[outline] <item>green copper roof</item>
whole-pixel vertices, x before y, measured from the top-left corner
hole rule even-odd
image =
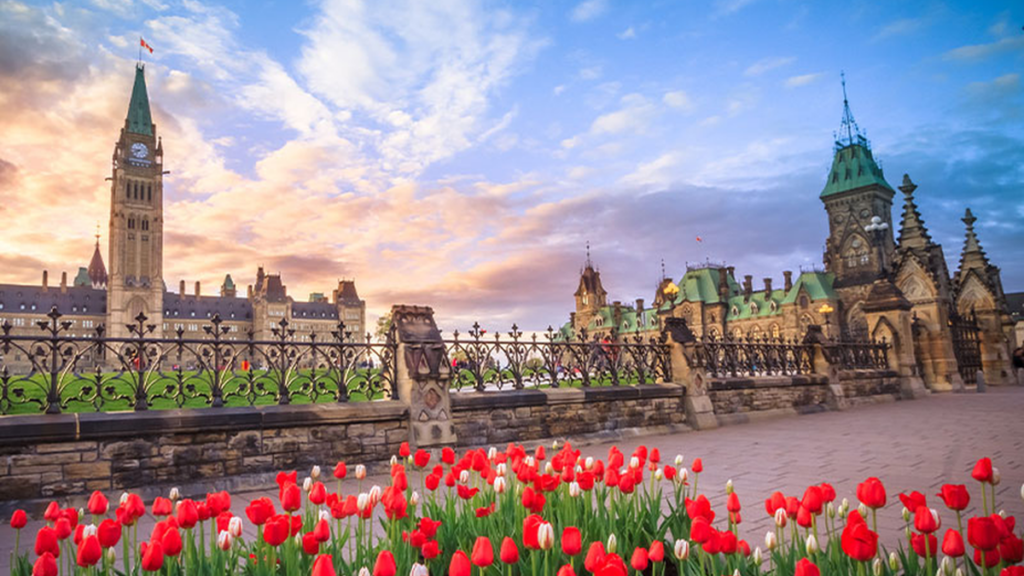
[[[786,304],[795,303],[801,288],[809,295],[812,301],[823,299],[835,299],[835,293],[833,289],[834,276],[832,273],[820,272],[802,272],[790,290],[781,303]]]
[[[820,195],[821,198],[872,185],[877,185],[892,191],[892,187],[885,180],[882,170],[877,164],[866,141],[862,140],[857,143],[850,144],[840,148],[836,152],[826,185]]]
[[[675,300],[677,304],[684,301],[712,303],[720,302],[718,286],[722,274],[727,274],[726,269],[709,267],[700,269],[688,270],[678,284],[680,290],[677,294]],[[740,286],[731,275],[726,277],[729,295],[740,293]]]
[[[135,78],[130,101],[127,117],[128,132],[147,135],[153,136],[151,115],[144,75],[144,69],[143,65],[137,65]]]
[[[76,276],[73,281],[73,286],[78,287],[88,287],[92,286],[91,278],[90,280],[89,276],[88,271],[86,267],[80,267]]]
[[[782,315],[781,303],[786,295],[784,290],[773,290],[770,298],[767,298],[764,290],[751,293],[749,300],[742,295],[736,295],[729,298],[729,310],[727,314],[727,320],[739,320],[753,318],[759,318],[778,315]],[[775,305],[773,310],[773,301]]]
[[[224,281],[223,286],[224,288],[231,289],[235,288],[235,285],[230,275],[231,274],[227,274]]]

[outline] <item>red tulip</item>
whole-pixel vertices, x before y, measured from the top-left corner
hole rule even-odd
[[[94,534],[82,539],[82,543],[78,546],[76,558],[76,562],[79,567],[87,568],[95,565],[101,558],[103,553],[102,548],[98,539]]]
[[[286,484],[297,484],[297,471],[287,472],[281,471],[277,473],[275,480],[280,489],[283,489]]]
[[[110,548],[116,545],[119,541],[121,536],[122,528],[121,524],[116,520],[108,518],[101,522],[97,528],[97,534],[100,544],[104,548]]]
[[[796,519],[798,525],[805,528],[809,528],[813,526],[813,515],[811,511],[805,506],[801,505],[799,508]]]
[[[741,511],[741,506],[739,501],[738,496],[734,491],[728,495],[727,500],[727,511],[734,513]]]
[[[266,521],[263,530],[263,540],[272,546],[280,546],[290,534],[290,523],[289,516],[285,515],[275,515]]]
[[[524,519],[523,524],[523,540],[525,548],[534,549],[540,549],[537,532],[538,532],[538,527],[543,523],[543,519],[538,514],[531,514]]]
[[[135,524],[138,519],[145,515],[146,509],[141,497],[136,494],[129,494],[124,503],[118,507],[116,513],[118,521],[125,526],[131,526]]]
[[[971,474],[974,479],[983,483],[991,483],[993,478],[993,468],[991,459],[987,457],[984,457],[978,460]]]
[[[991,568],[999,564],[1001,560],[1001,558],[997,548],[992,550],[984,551],[980,549],[976,549],[974,553],[974,562],[979,566],[983,566],[987,568]]]
[[[804,558],[796,563],[795,568],[794,576],[820,576],[819,568],[807,558]]]
[[[471,576],[471,567],[470,560],[463,551],[457,550],[452,557],[449,565],[448,576]]]
[[[280,498],[281,504],[283,509],[288,512],[294,512],[301,508],[302,504],[302,496],[301,489],[295,484],[288,483],[281,489]]]
[[[557,571],[556,576],[576,576],[576,575],[571,565],[568,564],[564,565]]]
[[[869,508],[876,509],[884,507],[887,500],[886,492],[883,483],[876,477],[870,477],[857,486],[856,494],[859,501]]]
[[[938,547],[938,542],[936,537],[932,534],[918,534],[914,533],[911,538],[911,544],[913,549],[918,556],[923,557],[927,556],[934,557],[937,555]],[[926,547],[926,537],[927,539],[927,550]]]
[[[33,565],[32,576],[58,576],[58,566],[54,555],[49,552],[42,554]]]
[[[314,562],[312,569],[311,576],[337,576],[334,568],[332,555],[328,554],[324,554],[319,556],[318,556]]]
[[[378,554],[372,573],[373,576],[395,576],[397,569],[396,563],[393,554],[387,550],[383,550]]]
[[[968,542],[974,547],[980,550],[989,551],[994,550],[998,545],[1000,538],[1000,534],[997,526],[993,520],[989,517],[977,517],[968,519]]]
[[[708,539],[702,544],[702,547],[705,552],[712,555],[716,554],[721,551],[721,534],[716,529],[711,529]]]
[[[1011,533],[1002,539],[998,547],[1000,556],[1005,563],[1013,564],[1021,562],[1024,558],[1024,541]]]
[[[340,480],[345,478],[347,474],[347,467],[345,463],[340,460],[336,465],[333,471],[334,477]],[[326,555],[327,558],[330,558],[330,555]],[[324,555],[319,558],[325,557]],[[333,564],[332,566],[332,572],[333,570]],[[330,564],[330,561],[327,562]]]
[[[156,497],[152,506],[152,512],[154,516],[169,516],[172,512],[172,504],[169,499],[162,497]]]
[[[774,491],[768,499],[765,500],[765,509],[769,517],[774,517],[776,510],[786,508],[785,496],[780,491]]]
[[[427,517],[425,517],[420,519],[418,526],[420,530],[424,533],[427,538],[433,538],[436,534],[438,529],[442,523],[442,521],[435,521]]]
[[[164,555],[161,543],[154,541],[149,543],[143,543],[141,547],[141,556],[142,554],[141,566],[143,570],[153,572],[158,571],[162,568],[164,561]]]
[[[431,458],[431,454],[423,449],[418,449],[414,456],[414,465],[419,468],[423,468],[427,466]]]
[[[442,462],[448,465],[452,465],[455,463],[456,457],[455,453],[453,449],[449,447],[443,447],[442,450]]]
[[[408,442],[401,442],[399,449],[399,456],[403,458],[407,458],[410,454],[410,446]]]
[[[226,491],[219,491],[221,492],[209,493],[208,492],[205,503],[207,507],[206,513],[207,515],[204,519],[204,514],[201,505],[196,504],[199,511],[199,520],[204,521],[211,517],[215,517],[226,511],[229,511],[231,507],[231,499],[230,494]]]
[[[916,490],[908,494],[902,493],[898,496],[904,506],[912,513],[916,511],[918,507],[927,505],[925,496]]]
[[[841,543],[843,551],[854,560],[863,562],[869,560],[875,556],[877,552],[878,535],[869,529],[866,523],[857,512],[853,511],[841,537]]]
[[[695,542],[702,544],[708,541],[711,536],[713,529],[705,518],[699,516],[693,519],[691,526],[690,539]]]
[[[327,542],[331,538],[330,525],[326,519],[320,519],[314,526],[313,532],[318,542]]]
[[[938,495],[949,509],[957,511],[962,511],[966,509],[970,501],[970,496],[965,485],[961,485],[943,484],[941,491]]]
[[[597,568],[595,572],[595,576],[627,576],[627,568],[623,559],[617,554],[612,553],[607,555],[604,559],[602,565]]]
[[[703,471],[703,467],[701,458],[696,458],[693,462],[691,469],[693,472],[698,474]]]
[[[915,529],[923,533],[930,534],[940,529],[941,523],[937,518],[937,514],[933,514],[933,509],[930,509],[925,506],[919,506],[915,512],[914,521]]]
[[[303,552],[308,555],[313,556],[319,554],[320,548],[320,543],[313,532],[308,532],[303,534],[301,542]]]
[[[586,570],[593,573],[604,564],[606,555],[605,549],[601,541],[593,542],[590,546],[584,560],[584,566]]]
[[[952,529],[947,529],[943,539],[942,548],[943,554],[956,558],[963,556],[965,552],[965,546],[961,535],[959,531]]]
[[[519,560],[519,553],[518,548],[514,540],[511,537],[505,536],[502,542],[499,553],[499,557],[502,562],[506,564],[516,564]]]
[[[1024,566],[1008,566],[1000,572],[999,576],[1024,576]]]
[[[663,542],[660,540],[654,540],[651,544],[648,550],[648,557],[653,562],[662,562],[664,559],[665,551]]]
[[[44,526],[37,532],[34,550],[36,555],[41,556],[49,551],[55,558],[59,558],[60,554],[59,540],[55,529],[48,526]]]
[[[427,561],[436,558],[440,553],[439,545],[436,540],[430,540],[425,543],[421,548],[421,553]]]
[[[106,514],[109,504],[109,500],[98,490],[93,492],[88,501],[87,507],[90,513],[97,516]]]
[[[643,572],[647,567],[649,563],[647,550],[642,547],[636,547],[633,552],[630,562],[631,567],[639,572]]]
[[[822,512],[823,504],[823,497],[821,488],[817,486],[810,486],[805,491],[801,504],[805,508],[812,514],[816,515]]]
[[[273,502],[268,497],[262,497],[254,500],[245,508],[246,515],[251,522],[257,526],[265,524],[276,513]]]
[[[161,542],[165,556],[178,556],[181,552],[183,548],[183,541],[179,530],[175,527],[170,527],[163,535]]]
[[[56,522],[54,527],[58,539],[63,540],[70,536],[73,530],[72,525],[67,517],[60,517]]]
[[[579,554],[582,550],[582,540],[580,531],[577,527],[569,526],[564,529],[562,534],[561,545],[562,550],[566,555],[573,556]]]
[[[728,531],[722,531],[718,533],[718,550],[722,553],[728,555],[734,554],[738,548],[738,541],[735,533]]]
[[[197,508],[194,501],[188,499],[184,499],[177,504],[177,521],[180,527],[184,529],[189,529],[195,526],[199,520]]]
[[[18,530],[24,528],[27,524],[27,515],[25,511],[21,509],[17,509],[13,514],[10,521],[10,525],[13,529]]]
[[[473,547],[471,555],[471,560],[473,565],[483,568],[492,565],[494,560],[493,547],[488,537],[484,536],[479,536],[476,540]]]
[[[824,502],[830,502],[834,501],[836,497],[836,493],[833,486],[827,482],[823,482],[819,487],[821,491]]]

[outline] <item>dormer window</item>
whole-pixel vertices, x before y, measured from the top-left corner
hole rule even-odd
[[[737,316],[739,315],[739,311],[737,306],[734,305],[731,309],[730,314],[733,316]]]
[[[778,307],[776,302],[772,301],[770,304],[770,310],[772,313],[776,312]]]
[[[750,306],[750,312],[753,314],[757,314],[759,310],[759,309],[756,303],[751,303]]]

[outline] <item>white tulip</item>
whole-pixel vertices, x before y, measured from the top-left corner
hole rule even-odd
[[[584,469],[588,470],[592,469],[594,464],[594,457],[587,457],[584,462]],[[1024,485],[1022,485],[1022,498],[1024,498]]]
[[[741,576],[741,574],[738,568],[734,570],[733,575],[734,576]]]
[[[312,488],[313,483],[312,478],[308,477],[306,477],[303,482],[302,488],[304,492],[310,492]]]
[[[116,561],[116,554],[115,547],[110,547],[105,551],[106,559],[107,563],[113,565]]]
[[[992,472],[992,478],[991,485],[995,486],[1001,483],[1001,475],[999,470],[997,467],[993,467]]]
[[[558,450],[559,446],[559,442],[556,440],[555,439],[552,443],[551,448],[552,446],[552,450]]]
[[[732,494],[734,491],[733,481],[730,478],[726,483],[725,488],[726,494]]]
[[[952,576],[954,569],[954,565],[950,557],[944,556],[941,563],[939,572],[945,574],[945,576]]]
[[[365,510],[369,504],[370,500],[368,493],[360,493],[357,498],[357,509],[361,512]]]
[[[882,576],[883,572],[883,563],[881,558],[876,557],[873,562],[872,567],[872,571],[874,576]]]
[[[902,516],[905,522],[909,522],[911,517],[911,513],[906,507],[902,507]]]
[[[898,558],[895,552],[890,552],[888,560],[889,562],[890,569],[894,571],[898,570],[899,564]]]
[[[178,488],[173,486],[170,490],[169,495],[169,499],[173,502],[177,501],[180,497],[180,492]]]
[[[664,475],[664,474],[661,468],[659,468],[655,470],[654,476],[657,481],[661,481],[663,479]]]
[[[470,475],[468,470],[462,470],[459,475],[458,481],[462,484],[467,484],[470,479]]]
[[[494,481],[494,489],[495,493],[499,494],[503,494],[507,489],[506,480],[504,476],[497,476]]]
[[[581,488],[577,481],[572,481],[569,486],[569,495],[574,498],[581,496]]]
[[[617,539],[614,533],[610,533],[605,546],[607,554],[612,554],[616,552],[617,546]]]
[[[390,459],[390,464],[392,467],[399,463],[398,462],[397,456],[393,455],[392,455]]]
[[[775,531],[767,531],[764,539],[766,550],[773,551],[777,546],[777,537]]]
[[[677,467],[682,466],[683,462],[684,464],[684,459],[682,455],[678,454],[674,459],[674,463]]]
[[[1005,519],[1007,516],[1007,514],[1005,510],[1004,509],[1000,509],[998,513],[999,516]]]
[[[826,509],[826,513],[827,513],[829,518],[835,518],[836,514],[836,509],[832,502],[828,502]]]
[[[861,503],[860,503],[858,507],[858,511],[862,517],[863,518],[867,518],[868,514],[868,509],[865,504]]]
[[[488,460],[493,461],[496,459],[497,455],[497,449],[493,446],[489,448],[487,455]]]
[[[499,463],[496,467],[496,475],[499,476],[505,476],[507,473],[507,465],[504,463]]]
[[[756,547],[753,554],[753,560],[756,565],[760,565],[763,561],[762,552],[760,547]]]
[[[227,531],[219,531],[217,538],[217,546],[222,550],[227,551],[232,547],[233,539],[232,535]]]
[[[329,522],[331,521],[332,517],[329,511],[327,510],[320,510],[318,516],[319,520],[326,520]]]
[[[369,569],[365,567],[363,567],[358,571],[358,576],[371,576],[371,573]]]
[[[688,541],[684,539],[676,540],[673,548],[673,552],[676,559],[680,561],[686,560],[690,554],[690,546]]]
[[[124,506],[128,500],[129,494],[128,492],[122,492],[122,493],[119,500],[119,505]],[[1022,497],[1024,497],[1024,485],[1022,485]]]
[[[314,480],[318,479],[321,475],[321,467],[318,465],[314,465],[312,468],[311,472],[311,476]]]
[[[787,525],[788,519],[787,511],[783,508],[778,508],[775,512],[774,518],[775,522],[778,527],[783,528]]]
[[[418,491],[413,491],[408,502],[414,507],[419,505],[421,501],[421,497]]]
[[[964,575],[961,569],[959,568],[957,568],[955,572],[955,576],[964,576]]]
[[[93,524],[90,523],[84,527],[82,535],[83,539],[91,536],[95,536],[97,532],[97,527]]]
[[[843,498],[841,502],[841,507],[848,510],[850,505],[849,501],[847,498]]]
[[[380,501],[382,493],[382,488],[378,485],[373,485],[369,491],[369,495],[370,501],[372,505],[376,505]]]
[[[808,535],[805,548],[808,555],[812,555],[818,552],[819,549],[817,541],[814,535]]]
[[[365,479],[366,475],[366,468],[363,464],[358,464],[355,468],[355,472],[354,474],[356,479],[359,480]]]
[[[228,531],[233,537],[237,538],[241,536],[243,528],[243,522],[241,518],[234,515],[229,521],[228,526]]]
[[[545,473],[549,475],[553,475],[554,471],[553,464],[549,461],[545,463]]]
[[[410,571],[410,576],[429,576],[429,572],[427,567],[424,564],[414,563]]]
[[[552,525],[547,522],[542,522],[538,527],[537,538],[540,549],[544,550],[548,550],[552,548],[554,543],[554,531]]]
[[[635,456],[632,456],[629,462],[629,467],[630,469],[634,469],[639,468],[640,464],[639,458]]]

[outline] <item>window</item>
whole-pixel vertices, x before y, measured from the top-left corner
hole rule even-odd
[[[807,296],[805,295],[801,295],[799,299],[799,304],[800,308],[807,308],[809,304],[809,300]]]
[[[780,337],[780,329],[778,325],[776,324],[772,324],[770,328],[771,333],[771,337],[774,339],[779,339]]]
[[[737,306],[736,308],[735,304],[731,309],[730,311],[730,315],[734,316],[738,316],[739,315],[739,311]]]
[[[582,302],[584,305],[588,305],[588,297],[585,293],[582,297]]]
[[[756,303],[751,302],[750,306],[750,310],[752,314],[757,314],[759,310],[759,308]]]
[[[603,327],[604,323],[604,319],[602,317],[598,317],[596,321],[596,325],[599,327]]]
[[[129,218],[128,221],[128,229],[134,229],[135,227],[135,222],[134,218]]]
[[[142,221],[142,230],[144,231],[148,231],[149,229],[149,225],[148,218],[144,218]]]
[[[147,201],[152,201],[152,185],[150,184],[148,185],[147,186]]]

